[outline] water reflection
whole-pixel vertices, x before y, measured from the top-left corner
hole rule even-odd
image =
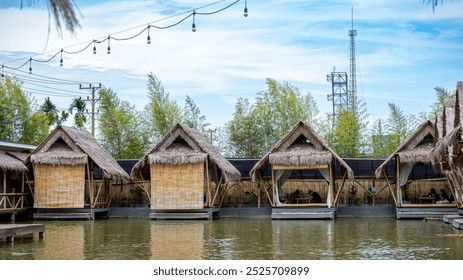
[[[150,224],[150,242],[151,244],[150,259],[202,259],[204,250],[204,235],[212,221],[179,221],[175,222],[171,221],[158,221]]]
[[[391,219],[345,219],[309,221],[272,221],[268,219],[225,219],[209,221],[153,221],[142,219],[117,219],[90,221],[41,221],[46,227],[45,237],[40,241],[36,235],[33,239],[17,239],[14,244],[8,243],[0,243],[0,259],[38,259],[42,260],[119,259],[135,260],[154,259],[328,259],[463,259],[463,234],[449,225],[441,222],[406,221]]]

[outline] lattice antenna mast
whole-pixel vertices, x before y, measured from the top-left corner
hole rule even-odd
[[[357,34],[357,30],[354,30],[353,23],[353,6],[351,9],[351,30],[347,31],[350,38],[350,67],[349,86],[348,95],[350,99],[350,105],[354,108],[356,107],[357,97],[357,92],[356,71],[355,46],[355,37]]]

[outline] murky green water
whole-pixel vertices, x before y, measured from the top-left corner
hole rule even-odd
[[[37,234],[31,239],[16,239],[14,244],[8,243],[0,243],[0,260],[18,259],[58,260],[63,259],[79,260],[86,259],[133,259],[137,260],[152,259],[291,259],[356,259],[463,259],[463,233],[449,225],[439,221],[426,222],[419,220],[371,219],[351,219],[341,218],[333,221],[273,221],[266,219],[224,219],[208,221],[153,221],[142,219],[115,219],[91,221],[41,221],[46,227],[44,240],[39,240]]]

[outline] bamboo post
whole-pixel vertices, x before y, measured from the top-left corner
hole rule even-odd
[[[372,185],[375,189],[375,191],[372,196],[372,205],[375,206],[375,200],[377,192],[376,193],[377,186],[376,188],[376,183],[374,174],[372,174]]]
[[[6,171],[4,171],[3,178],[3,193],[4,193],[8,192],[6,190],[6,175],[7,177]]]
[[[396,206],[399,207],[401,206],[402,202],[401,192],[400,185],[400,159],[397,155],[396,158],[396,191],[397,197]]]
[[[396,199],[394,191],[391,184],[390,185],[390,181],[389,181],[387,176],[386,171],[383,171],[383,175],[388,186],[390,190],[394,201],[397,207],[397,199]]]
[[[90,207],[93,208],[94,195],[93,184],[93,162],[91,161],[87,164],[88,170],[88,177],[89,187],[90,203]]]
[[[276,204],[276,184],[275,180],[274,171],[272,167],[272,184],[273,200],[273,206],[277,205]]]
[[[25,184],[24,182],[25,178],[24,174],[25,172],[23,171],[21,175],[21,193],[24,194],[25,192]],[[21,208],[24,208],[24,199],[21,199]]]
[[[206,174],[206,179],[207,195],[208,207],[211,207],[211,180],[209,166],[209,161],[207,157],[205,162]]]
[[[97,193],[94,200],[93,207],[92,207],[93,209],[96,205],[97,201],[98,200],[101,189],[104,182],[104,180],[101,180],[100,184],[98,188]]]
[[[151,204],[151,180],[149,183],[149,194],[147,189],[145,189],[145,181],[142,174],[141,170],[140,168],[139,173],[142,183],[143,188],[142,188],[145,194],[147,195],[149,203]]]
[[[330,196],[330,200],[328,204],[328,207],[335,207],[334,203],[335,197],[334,187],[335,183],[334,168],[334,161],[331,161],[330,166],[329,164],[330,176],[330,181],[329,188]]]
[[[216,186],[216,191],[214,195],[214,197],[210,204],[211,206],[209,207],[213,207],[215,201],[218,195],[220,189],[219,187],[223,180],[222,175],[220,179],[219,178],[218,186]]]
[[[337,193],[336,194],[335,200],[334,201],[334,205],[337,205],[338,198],[342,189],[343,189],[345,183],[347,178],[347,169],[344,173],[341,185]]]
[[[34,192],[31,186],[31,182],[30,184],[29,179],[27,173],[25,173],[27,184],[28,187],[33,199],[34,202],[35,200]]]
[[[455,173],[454,169],[452,169],[452,174],[449,176],[453,176],[455,181],[456,181],[457,185],[455,188],[459,195],[457,200],[455,194],[454,196],[455,200],[461,205],[463,204],[462,197],[462,188],[461,190],[462,185],[460,184],[462,184],[459,178]]]

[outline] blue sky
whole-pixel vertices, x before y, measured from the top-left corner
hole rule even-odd
[[[315,0],[248,1],[247,3],[250,17],[243,17],[244,0],[226,10],[210,16],[196,16],[197,33],[191,31],[191,18],[175,27],[164,30],[150,29],[151,45],[146,44],[146,32],[134,39],[126,41],[111,41],[111,55],[106,54],[107,43],[98,44],[96,56],[90,48],[81,53],[63,56],[64,65],[59,67],[59,57],[45,64],[33,63],[33,79],[39,79],[37,75],[80,82],[98,82],[114,90],[122,100],[127,100],[141,110],[148,101],[146,90],[147,74],[151,72],[159,78],[171,97],[183,107],[186,95],[191,96],[213,127],[222,126],[231,119],[237,98],[246,97],[253,100],[258,92],[266,89],[265,78],[273,78],[281,82],[286,81],[298,87],[302,93],[311,92],[321,113],[330,112],[332,104],[326,98],[332,87],[325,79],[335,66],[337,71],[349,71],[349,42],[348,31],[351,27],[351,7],[354,7],[354,27],[357,31],[356,46],[358,97],[366,102],[371,121],[378,118],[388,118],[388,102],[396,103],[407,115],[427,111],[436,98],[434,87],[439,86],[454,91],[457,80],[463,80],[463,0],[446,1],[433,12],[432,7],[420,0],[325,1]],[[0,66],[18,67],[31,57],[45,60],[61,49],[72,51],[80,49],[94,39],[103,39],[110,35],[117,37],[130,37],[154,21],[156,25],[168,25],[176,22],[186,15],[167,18],[185,12],[210,12],[226,6],[234,1],[223,1],[203,9],[198,8],[216,1],[189,0],[169,1],[75,1],[80,11],[79,18],[81,26],[73,36],[65,32],[61,38],[52,23],[48,41],[48,14],[46,8],[40,3],[20,9],[21,1],[0,1]],[[31,83],[29,74],[19,72],[29,90],[40,105],[49,92],[53,93],[51,99],[61,108],[67,108],[73,97],[87,95],[74,84],[48,84],[46,89],[36,80]],[[28,64],[20,70],[28,72]]]

